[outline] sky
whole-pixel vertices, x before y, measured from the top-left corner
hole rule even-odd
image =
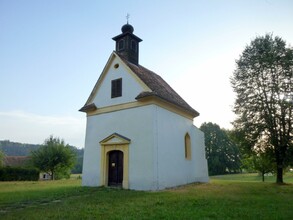
[[[24,143],[41,144],[51,135],[64,139],[66,143],[80,148],[84,147],[86,119],[86,114],[78,111],[84,105],[115,46],[112,37],[121,34],[121,28],[126,22],[126,14],[130,14],[129,22],[134,28],[134,34],[141,38],[139,60],[140,64],[160,75],[187,102],[201,114],[193,122],[198,128],[204,122],[216,123],[223,128],[232,129],[231,123],[235,118],[233,107],[235,97],[229,80],[236,67],[235,60],[237,60],[246,46],[256,37],[271,33],[284,39],[288,45],[293,45],[293,1],[289,0],[146,0],[21,0],[0,0],[0,140],[7,140]]]

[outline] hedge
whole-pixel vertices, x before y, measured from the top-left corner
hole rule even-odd
[[[34,168],[30,168],[12,167],[0,167],[0,181],[35,181],[39,179],[39,170]]]

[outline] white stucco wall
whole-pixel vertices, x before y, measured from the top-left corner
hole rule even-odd
[[[194,182],[208,182],[207,163],[205,157],[205,148],[204,144],[203,133],[194,126],[192,121],[179,115],[159,107],[157,107],[158,145],[158,189],[162,189]],[[191,160],[187,160],[185,157],[185,136],[187,132],[190,136],[191,142]]]
[[[155,105],[140,107],[119,111],[88,117],[83,169],[83,180],[82,184],[86,186],[100,186],[100,146],[99,142],[113,133],[118,133],[132,140],[129,146],[129,188],[137,190],[157,190],[189,183],[194,182],[208,182],[207,164],[205,156],[203,133],[196,128],[192,123],[192,121]],[[190,134],[192,149],[191,151],[192,155],[191,160],[185,159],[185,147],[184,137],[187,132]]]
[[[100,186],[100,146],[99,142],[113,133],[118,133],[132,140],[129,146],[129,189],[146,190],[155,190],[154,181],[153,151],[154,139],[153,135],[154,119],[154,106],[152,105],[136,108],[87,117],[87,127],[85,147],[83,169],[83,175],[82,184],[86,186]]]
[[[110,63],[110,67],[107,73],[103,79],[97,92],[93,100],[93,101],[96,105],[99,108],[109,106],[136,101],[135,98],[138,94],[145,90],[143,88],[126,69],[125,64],[121,63],[119,59],[116,56],[113,61]],[[122,78],[122,95],[121,97],[111,98],[111,81],[120,78]],[[115,64],[119,64],[119,66],[116,70],[114,67]]]
[[[195,182],[207,182],[209,181],[208,170],[208,166],[206,156],[205,147],[204,143],[205,143],[204,137],[204,133],[197,128],[197,127],[193,125],[191,131],[191,135],[192,150],[193,148],[192,154],[192,158],[194,158],[195,169],[194,172],[195,178]]]

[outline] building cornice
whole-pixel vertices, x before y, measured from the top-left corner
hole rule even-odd
[[[148,97],[141,99],[138,101],[131,102],[115,105],[105,107],[97,108],[96,110],[90,111],[87,112],[87,117],[97,115],[109,113],[117,111],[119,111],[134,108],[142,107],[150,105],[156,105],[162,108],[172,112],[180,115],[190,120],[194,120],[192,119],[197,115],[192,114],[181,108],[175,105],[157,97]]]

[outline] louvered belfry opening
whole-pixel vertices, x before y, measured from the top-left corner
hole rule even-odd
[[[140,64],[139,63],[139,43],[143,40],[133,34],[134,29],[131,24],[126,23],[128,24],[123,25],[121,29],[122,33],[112,38],[116,43],[116,52],[123,56],[126,59],[130,62],[136,65]]]

